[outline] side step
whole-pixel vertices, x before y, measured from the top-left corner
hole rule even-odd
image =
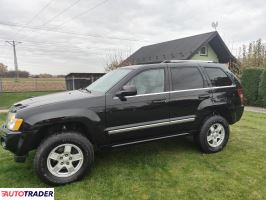
[[[169,138],[181,136],[188,135],[191,133],[180,133],[182,134],[178,134],[166,136],[154,138],[141,140],[131,142],[125,143],[120,144],[112,145],[113,148],[122,146],[126,146],[128,145],[142,143],[152,141],[164,139]]]

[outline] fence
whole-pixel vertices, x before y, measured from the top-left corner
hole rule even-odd
[[[65,78],[18,78],[20,79],[16,80],[13,78],[0,78],[0,92],[17,92],[36,91],[53,91],[66,90],[65,82]]]
[[[2,80],[0,76],[0,95],[3,90],[2,85]]]

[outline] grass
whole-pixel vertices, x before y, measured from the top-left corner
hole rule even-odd
[[[190,137],[178,138],[122,148],[97,153],[94,166],[91,171],[82,181],[67,185],[55,188],[56,199],[145,199],[193,199],[198,200],[202,199],[207,200],[219,199],[223,200],[232,199],[255,199],[253,200],[265,199],[266,195],[266,146],[266,114],[255,113],[246,111],[241,121],[231,127],[231,134],[229,142],[227,146],[222,152],[214,154],[203,154],[198,151]],[[13,162],[12,155],[6,151],[0,149],[0,187],[46,187],[48,186],[39,181],[34,172],[32,165],[34,153],[31,153],[29,158],[25,164],[20,164]],[[3,122],[3,114],[0,118]]]
[[[48,94],[52,92],[21,92],[19,93],[4,93],[0,94],[0,109],[5,109],[9,107],[13,104],[17,102],[28,98],[34,96],[38,96]]]

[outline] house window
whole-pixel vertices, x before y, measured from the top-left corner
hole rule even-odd
[[[207,46],[202,46],[199,51],[199,54],[202,56],[207,56],[208,54],[208,50]]]

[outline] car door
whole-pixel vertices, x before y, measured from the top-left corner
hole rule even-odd
[[[122,85],[134,85],[137,90],[137,95],[133,96],[128,96],[123,100],[115,96],[115,93],[107,94],[106,99],[106,134],[108,134],[111,143],[121,143],[148,138],[155,137],[168,131],[167,121],[169,120],[169,108],[167,103],[169,99],[169,82],[166,67],[162,67],[156,68],[138,70],[135,75]],[[115,91],[118,92],[122,87]]]
[[[196,65],[184,63],[180,64],[173,65],[169,68],[171,76],[171,87],[169,107],[170,107],[170,121],[174,121],[171,126],[171,131],[176,132],[185,132],[190,131],[194,129],[195,121],[199,113],[200,108],[208,101],[211,105],[211,99],[212,91],[207,82],[205,75],[202,73],[200,68]]]

